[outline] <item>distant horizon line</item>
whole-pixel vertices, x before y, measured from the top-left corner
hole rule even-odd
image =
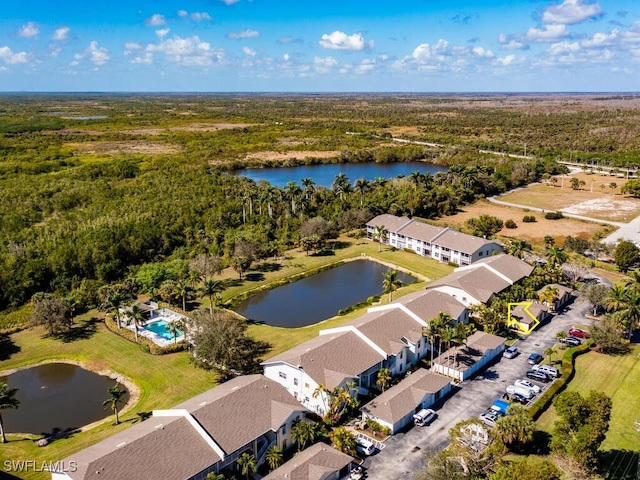
[[[466,96],[477,95],[507,95],[512,96],[523,95],[640,95],[640,91],[435,91],[431,92],[417,91],[293,91],[123,91],[94,91],[88,90],[84,91],[0,91],[0,96],[5,95],[106,95],[462,95]]]

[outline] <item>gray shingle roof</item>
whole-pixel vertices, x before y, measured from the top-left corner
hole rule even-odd
[[[389,355],[398,354],[406,344],[402,341],[402,337],[406,337],[413,342],[417,342],[422,335],[422,326],[414,319],[398,308],[393,309],[368,313],[346,324],[356,327],[358,330]]]
[[[400,383],[392,387],[381,394],[362,408],[363,411],[371,414],[380,419],[389,423],[393,424],[414,410],[422,401],[426,395],[435,393],[446,387],[451,381],[451,379],[443,375],[424,369],[420,369],[401,381]]]
[[[188,479],[221,460],[187,420],[181,417],[152,417],[97,444],[70,456],[62,462],[68,468],[71,461],[76,462],[77,471],[67,473],[72,479],[115,480],[148,479]]]
[[[460,269],[440,279],[435,281],[428,286],[429,289],[440,286],[448,286],[460,288],[476,299],[483,303],[488,302],[492,295],[500,292],[512,285],[507,281],[487,269],[479,268],[467,270]]]
[[[323,480],[329,477],[331,473],[336,472],[347,466],[353,461],[352,457],[341,452],[323,443],[316,443],[293,457],[293,458],[263,478],[266,480]]]
[[[427,323],[441,312],[445,312],[455,319],[461,316],[466,308],[463,304],[449,295],[435,290],[426,290],[402,297],[397,302],[403,304],[411,311]]]
[[[174,407],[187,409],[224,451],[229,454],[270,430],[277,431],[288,417],[297,411],[307,411],[304,407],[279,384],[261,375],[249,375],[237,377]]]
[[[319,336],[271,358],[264,362],[263,365],[279,362],[283,362],[295,366],[300,365],[311,378],[329,388],[335,388],[344,380],[354,378],[359,374],[383,360],[382,355],[375,350],[353,332],[346,332],[342,333],[332,333]]]
[[[472,266],[488,265],[495,269],[510,279],[513,284],[524,278],[528,277],[532,272],[534,268],[533,266],[518,258],[507,254],[503,254],[499,255],[494,255],[477,261]],[[462,268],[466,269],[469,267],[462,267]]]
[[[384,226],[388,232],[392,232],[396,231],[411,220],[406,217],[399,217],[394,215],[386,214],[376,216],[365,225],[374,227],[379,226]]]

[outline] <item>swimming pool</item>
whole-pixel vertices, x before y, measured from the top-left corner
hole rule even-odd
[[[144,329],[152,332],[166,340],[174,340],[174,336],[167,328],[168,323],[165,319],[160,319],[152,322],[148,323],[143,327]],[[177,336],[178,338],[184,335],[184,331],[178,330]]]

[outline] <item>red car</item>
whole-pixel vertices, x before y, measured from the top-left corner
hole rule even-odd
[[[580,338],[589,338],[589,333],[583,330],[575,328],[571,328],[568,332],[569,335],[572,336]]]

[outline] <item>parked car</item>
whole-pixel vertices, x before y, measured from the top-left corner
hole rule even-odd
[[[560,342],[572,347],[574,347],[578,346],[582,344],[582,340],[578,338],[573,336],[571,336],[564,338],[560,339]]]
[[[513,385],[510,385],[506,387],[506,392],[510,394],[517,394],[522,396],[528,400],[532,399],[535,395],[533,391],[525,387]]]
[[[531,370],[526,372],[526,377],[530,379],[546,383],[550,381],[551,379],[547,374],[541,371],[533,370]]]
[[[372,442],[366,439],[358,437],[357,441],[356,450],[361,453],[368,456],[373,454],[374,453],[376,448]]]
[[[437,415],[435,411],[431,409],[421,409],[420,411],[413,415],[414,423],[417,426],[424,426],[428,425],[435,419]]]
[[[507,358],[508,359],[512,359],[516,357],[519,353],[518,349],[514,346],[509,346],[511,347],[506,348],[503,353],[503,357]]]
[[[589,333],[583,330],[576,328],[570,328],[568,332],[569,336],[571,336],[581,338],[589,338]]]
[[[495,411],[489,411],[485,413],[484,413],[479,416],[482,422],[491,427],[494,427],[498,419],[504,416],[500,413]]]
[[[552,366],[542,364],[544,365],[535,365],[531,368],[536,371],[540,371],[544,373],[549,377],[552,378],[556,378],[560,375],[558,369]]]
[[[512,402],[515,402],[523,404],[527,404],[528,400],[523,396],[519,394],[515,393],[512,394],[506,393],[503,396],[503,398],[508,400]]]
[[[536,394],[540,393],[540,387],[527,380],[519,379],[521,380],[516,380],[513,385],[522,386],[528,388],[534,392]]]
[[[537,353],[532,353],[528,358],[527,362],[531,365],[535,365],[541,363],[544,358],[541,354]]]

